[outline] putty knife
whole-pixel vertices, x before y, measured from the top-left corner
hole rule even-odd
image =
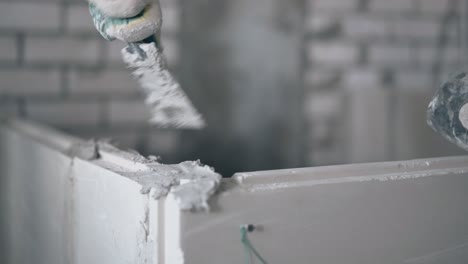
[[[169,71],[161,47],[159,33],[162,22],[161,17],[161,13],[159,5],[150,5],[142,11],[139,15],[129,18],[113,18],[106,15],[93,4],[89,4],[91,16],[96,27],[104,38],[111,41],[117,39],[128,42],[128,46],[122,50],[122,58],[129,68],[133,70],[133,75],[138,81],[146,97],[145,101],[149,108],[151,113],[150,122],[156,126],[191,129],[199,129],[204,127],[205,123],[201,115],[195,108],[186,94],[182,89],[178,82]]]

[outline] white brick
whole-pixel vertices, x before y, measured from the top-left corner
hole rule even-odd
[[[369,88],[373,88],[377,89],[381,87],[381,80],[380,75],[378,71],[372,68],[353,68],[348,70],[344,73],[343,80],[343,86],[347,89],[353,89],[357,88],[359,89],[363,87]]]
[[[35,32],[38,30],[50,30],[55,31],[59,29],[60,25],[60,11],[58,3],[44,3],[22,2],[0,2],[0,29],[22,30],[27,31]]]
[[[321,9],[325,9],[335,11],[346,11],[353,10],[357,9],[357,8],[359,4],[359,0],[309,0],[312,10],[316,10],[320,11]]]
[[[77,33],[87,33],[98,34],[93,24],[92,19],[89,13],[88,5],[70,5],[67,9],[67,16],[66,14],[67,22],[67,31]]]
[[[0,37],[0,62],[6,61],[8,62],[12,62],[16,61],[18,54],[17,48],[17,44],[15,38],[16,37]]]
[[[380,11],[399,12],[408,12],[414,10],[415,5],[413,1],[411,0],[370,0],[369,4],[369,8],[373,11]]]
[[[127,124],[146,125],[150,117],[150,113],[143,100],[119,100],[111,101],[109,107],[110,121],[111,125]]]
[[[369,62],[382,65],[407,65],[411,63],[412,59],[412,53],[411,49],[408,45],[386,44],[377,44],[371,46],[369,50]]]
[[[327,119],[334,115],[338,114],[342,106],[342,98],[339,93],[335,92],[321,92],[319,93],[312,93],[306,97],[305,106],[305,113],[309,121],[313,121],[317,119],[321,119],[323,118]]]
[[[334,16],[333,15],[325,14],[316,14],[318,15],[314,15],[310,16],[306,23],[307,30],[309,34],[318,35],[323,34],[328,32],[332,32],[338,28],[339,28],[340,24],[340,20]]]
[[[448,8],[449,8],[451,0],[421,0],[420,3],[420,11],[425,14],[432,14],[441,15],[446,13]]]
[[[26,105],[27,118],[48,124],[55,125],[60,127],[87,126],[97,126],[100,118],[100,105],[96,102],[85,102],[63,101],[58,102],[43,102],[39,103],[35,102],[28,102]]]
[[[440,22],[437,18],[432,19],[426,18],[413,18],[409,19],[399,18],[394,20],[393,21],[393,33],[396,38],[407,39],[430,40],[435,42],[438,38],[440,33]]]
[[[326,42],[314,42],[309,45],[308,54],[310,62],[317,64],[330,64],[337,65],[348,64],[352,64],[357,62],[359,58],[359,51],[357,45],[350,44],[346,43],[332,42],[334,43]]]
[[[439,52],[438,48],[434,46],[435,47],[419,47],[417,50],[417,59],[419,64],[426,69],[432,67],[436,63],[442,63],[442,65],[455,65],[461,62],[460,60],[464,58],[463,52],[458,48],[454,46],[449,46],[444,48],[442,52],[442,59],[440,62],[437,56]]]
[[[306,74],[305,79],[305,83],[309,88],[310,89],[314,90],[320,88],[334,88],[329,86],[336,86],[340,77],[340,73],[336,70],[322,69],[318,69],[314,68]]]
[[[405,90],[426,90],[428,91],[436,89],[438,84],[432,83],[432,75],[430,70],[413,70],[409,71],[407,70],[405,71],[397,71],[395,74],[395,84],[398,89]]]
[[[40,70],[14,69],[0,69],[0,94],[29,96],[30,95],[58,94],[60,91],[60,74],[58,70],[46,70],[48,69]]]
[[[26,37],[25,54],[25,61],[28,63],[69,63],[92,64],[97,64],[99,57],[99,41],[95,39],[65,38],[30,37]]]
[[[138,82],[131,77],[130,71],[110,70],[97,71],[79,70],[72,70],[69,74],[69,86],[71,94],[106,94],[113,95],[117,94],[126,95],[134,95],[138,93]]]
[[[345,18],[342,24],[343,31],[345,36],[353,38],[384,38],[389,36],[391,32],[391,27],[388,22],[385,18],[366,16],[351,16]]]

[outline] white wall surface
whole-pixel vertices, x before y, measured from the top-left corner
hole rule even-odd
[[[74,263],[137,263],[157,263],[157,216],[158,208],[157,201],[151,198],[149,194],[145,195],[140,194],[141,185],[91,163],[80,160],[75,160],[73,171],[74,182],[73,186],[74,222],[73,228],[74,252]]]
[[[156,235],[157,223],[157,201],[140,193],[141,186],[130,180],[90,162],[68,156],[64,153],[69,151],[74,140],[50,131],[22,124],[0,125],[0,172],[2,200],[2,224],[0,230],[5,233],[4,243],[8,246],[0,249],[2,264],[23,264],[34,263],[39,264],[122,263],[156,263],[157,253]]]
[[[88,161],[67,155],[78,141],[50,130],[17,122],[0,124],[0,177],[1,183],[0,260],[2,264],[90,264],[141,264],[145,263],[176,264],[245,263],[245,256],[241,242],[240,225],[253,224],[258,228],[248,235],[254,246],[269,263],[319,264],[468,264],[468,157],[464,157],[312,168],[237,174],[232,180],[224,180],[221,192],[211,200],[211,213],[181,212],[172,195],[158,202],[140,192],[140,185],[116,172],[125,170],[109,163],[104,156],[100,160]],[[138,162],[128,158],[126,167],[138,166]],[[118,158],[122,163],[126,160],[124,155]]]
[[[253,224],[259,226],[259,230],[248,234],[251,242],[268,263],[321,264],[444,264],[459,264],[468,263],[468,158],[462,157],[439,160],[430,160],[345,166],[240,174],[236,177],[242,184],[226,185],[227,190],[219,195],[215,201],[212,213],[208,215],[183,213],[179,217],[180,226],[179,239],[186,263],[215,263],[232,264],[245,263],[245,254],[241,242],[240,225]],[[177,212],[166,212],[176,216]]]
[[[5,219],[8,223],[7,234],[9,249],[7,253],[9,261],[1,263],[45,263],[54,264],[71,263],[71,237],[72,225],[70,212],[71,206],[70,191],[71,185],[70,178],[72,159],[56,151],[37,142],[33,139],[4,127],[0,127],[1,163],[2,193],[6,194],[6,210]]]

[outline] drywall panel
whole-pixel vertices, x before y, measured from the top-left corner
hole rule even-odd
[[[135,264],[158,263],[158,251],[157,237],[159,229],[158,218],[158,202],[148,194],[141,194],[141,186],[125,177],[105,167],[97,165],[97,161],[87,161],[74,157],[70,157],[70,153],[83,154],[88,148],[84,142],[66,136],[51,130],[19,122],[0,123],[0,186],[2,219],[0,223],[1,238],[0,242],[1,264],[47,264],[130,263]],[[80,146],[85,146],[80,152]]]
[[[239,183],[233,182],[225,186],[226,191],[221,193],[214,201],[212,214],[197,214],[174,212],[169,208],[167,215],[179,216],[180,230],[172,232],[180,236],[173,239],[173,248],[181,247],[185,263],[218,263],[231,264],[246,263],[244,249],[241,243],[240,225],[253,224],[259,228],[248,235],[252,244],[269,263],[322,264],[385,264],[446,263],[457,264],[468,263],[468,191],[468,158],[460,158],[360,165],[340,166],[325,168],[291,170],[237,175]]]
[[[111,171],[85,161],[76,160],[73,169],[74,186],[74,227],[74,264],[101,263],[123,264],[130,263],[157,263],[157,237],[158,221],[157,217],[158,207],[157,201],[150,197],[150,194],[144,195],[140,194],[141,186],[134,182]]]
[[[1,263],[23,264],[21,263],[57,264],[70,263],[70,246],[71,224],[69,191],[70,191],[70,174],[72,159],[54,150],[39,143],[35,140],[5,127],[0,126],[1,164],[1,177],[2,181],[1,192],[5,195],[4,206],[2,215],[6,222],[3,229],[7,231],[6,235],[8,248],[6,253],[9,259]]]

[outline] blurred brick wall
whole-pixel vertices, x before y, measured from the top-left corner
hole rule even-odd
[[[463,10],[462,1],[442,0],[307,0],[308,17],[306,37],[306,55],[308,59],[305,81],[307,96],[305,110],[309,123],[309,155],[308,159],[310,164],[329,164],[403,159],[458,154],[462,153],[430,130],[425,123],[425,110],[438,85],[434,80],[441,80],[460,69],[460,60],[463,56],[458,45],[459,41],[456,23],[452,22],[446,32],[447,40],[443,50],[442,62],[438,62],[437,57],[443,21],[451,4],[457,5],[456,11]],[[440,66],[437,78],[432,75],[435,64]]]
[[[167,157],[176,149],[178,142],[178,134],[172,131],[160,130],[147,127],[146,120],[148,116],[136,84],[120,58],[120,50],[125,46],[118,41],[107,42],[95,31],[85,0],[0,0],[0,110],[26,118],[52,125],[79,136],[87,138],[113,138],[121,143],[121,147],[136,148],[148,153],[153,153]],[[176,67],[178,59],[178,47],[177,43],[179,23],[178,4],[177,0],[161,0],[164,14],[163,43],[171,67]]]
[[[306,147],[305,165],[316,165],[413,158],[457,154],[461,153],[427,128],[424,118],[427,104],[438,85],[431,71],[437,62],[437,51],[443,19],[451,0],[304,0],[306,4],[306,21],[304,36],[304,50],[298,50],[296,54],[305,58],[304,72],[306,93],[305,114],[307,126],[304,140]],[[113,137],[125,147],[136,148],[145,153],[152,153],[171,159],[180,145],[180,132],[150,128],[146,124],[147,115],[136,83],[131,79],[120,58],[121,42],[105,42],[95,31],[84,0],[0,0],[0,110],[49,124],[86,138]],[[181,61],[178,48],[180,13],[178,0],[162,0],[164,14],[163,43],[172,68],[176,69]],[[448,38],[439,74],[443,77],[459,68],[460,58],[456,26],[452,25],[447,34]]]

